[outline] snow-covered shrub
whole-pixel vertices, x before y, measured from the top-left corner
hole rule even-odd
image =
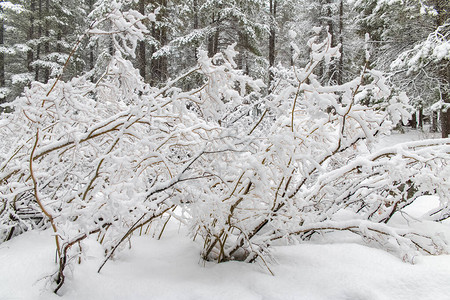
[[[316,38],[310,39],[311,61],[304,67],[281,71],[274,90],[261,105],[265,110],[255,126],[245,132],[248,136],[241,139],[251,141],[245,153],[234,153],[235,157],[227,159],[227,166],[233,166],[234,175],[228,170],[226,179],[217,180],[209,189],[220,184],[220,192],[209,197],[200,197],[192,206],[192,231],[204,238],[203,258],[216,261],[237,260],[253,261],[259,257],[264,264],[270,246],[281,239],[289,242],[310,239],[313,233],[345,230],[360,235],[366,242],[376,242],[383,248],[398,254],[406,261],[411,261],[417,251],[430,254],[438,254],[446,251],[446,244],[437,236],[433,236],[403,228],[392,228],[388,223],[393,214],[414,201],[418,196],[426,194],[438,194],[443,206],[432,217],[436,220],[447,218],[450,184],[448,180],[449,140],[434,140],[404,145],[373,153],[372,146],[379,136],[388,133],[399,120],[407,120],[409,115],[406,94],[392,95],[382,73],[364,67],[359,78],[343,84],[332,86],[322,85],[314,73],[321,62],[327,63],[340,55],[338,49],[331,47],[329,36],[324,42]],[[342,215],[351,214],[351,218],[342,219]],[[365,103],[379,103],[370,107]]]
[[[0,229],[5,238],[10,238],[12,228],[21,229],[50,226],[54,233],[59,265],[54,277],[57,292],[63,284],[67,265],[82,254],[79,245],[88,236],[95,234],[104,247],[107,259],[135,232],[179,206],[185,212],[179,219],[188,224],[193,237],[202,237],[204,244],[202,258],[215,261],[265,259],[271,245],[281,239],[307,239],[318,231],[345,230],[361,235],[365,240],[374,241],[406,258],[417,249],[433,254],[445,251],[445,245],[436,238],[402,228],[393,228],[387,224],[393,213],[424,193],[437,193],[443,201],[441,209],[429,216],[439,220],[447,217],[449,140],[427,141],[371,153],[371,146],[377,136],[388,133],[395,123],[407,116],[406,95],[392,96],[381,73],[364,68],[359,78],[338,86],[323,86],[313,72],[321,61],[328,62],[339,55],[338,49],[331,47],[329,37],[324,41],[310,40],[311,62],[303,68],[287,70],[270,95],[261,96],[262,81],[253,79],[236,69],[234,46],[210,59],[204,51],[200,51],[198,66],[157,88],[145,83],[127,57],[134,54],[136,43],[146,29],[138,22],[145,17],[133,10],[122,12],[122,2],[103,0],[104,6],[95,10],[103,17],[88,30],[89,34],[112,34],[116,50],[98,82],[90,82],[90,73],[68,81],[54,80],[47,84],[35,83],[10,105],[14,112],[2,115],[0,129],[5,151],[0,156]],[[200,85],[189,90],[177,88],[178,81],[194,74],[204,80]],[[364,104],[368,98],[389,100],[370,108]],[[354,217],[345,221],[337,217],[343,211],[351,211]],[[24,217],[23,210],[34,212],[40,221]],[[113,27],[107,31],[100,28],[103,22]]]
[[[9,105],[14,109],[12,113],[2,115],[0,130],[7,143],[0,159],[0,191],[1,195],[0,224],[3,239],[7,239],[21,230],[48,225],[54,232],[59,263],[59,268],[54,277],[57,291],[64,282],[64,270],[67,264],[80,254],[72,247],[90,235],[96,234],[105,248],[108,258],[133,231],[142,227],[181,203],[188,202],[200,179],[213,177],[208,162],[215,153],[223,154],[229,151],[239,151],[247,145],[236,143],[233,130],[227,130],[227,125],[238,118],[245,119],[252,102],[259,97],[258,91],[263,84],[260,80],[254,80],[237,70],[233,58],[236,54],[232,46],[223,54],[218,54],[211,61],[204,52],[200,52],[199,64],[187,73],[159,88],[152,87],[145,83],[126,56],[134,54],[137,40],[142,37],[146,29],[138,24],[144,17],[135,11],[121,12],[121,3],[108,1],[109,6],[105,8],[104,19],[98,21],[99,26],[108,19],[113,19],[111,32],[90,28],[88,34],[113,34],[116,51],[98,82],[91,82],[89,74],[68,81],[54,80],[46,84],[35,82],[22,95]],[[203,85],[192,90],[183,91],[176,87],[178,81],[194,73],[204,77]],[[30,211],[43,222],[37,223],[23,214],[23,210]]]

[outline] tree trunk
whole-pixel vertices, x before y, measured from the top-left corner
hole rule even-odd
[[[33,39],[34,33],[34,18],[35,4],[35,0],[31,0],[30,5],[30,12],[31,10],[30,19],[30,26],[29,28],[27,40],[29,41]],[[31,65],[33,61],[34,54],[32,49],[31,49],[27,51],[27,68],[29,72],[32,72],[33,71],[33,67]]]
[[[208,52],[208,57],[212,57],[214,55],[213,51],[214,47],[214,40],[212,36],[213,35],[209,36],[207,41],[208,45],[207,44]],[[212,17],[212,23],[210,24],[214,24],[215,20],[214,19],[214,13]]]
[[[95,66],[94,51],[94,49],[92,45],[90,45],[88,58],[89,60],[89,70],[93,70]],[[88,1],[89,13],[93,11],[94,0],[90,0]],[[93,76],[89,79],[92,81],[94,81],[94,76]]]
[[[199,28],[198,8],[198,0],[193,0],[193,13],[194,11],[193,20],[193,29],[196,30]],[[197,49],[199,45],[196,42],[194,45],[194,61],[197,61],[198,57],[198,49]]]
[[[215,29],[214,34],[209,37],[208,40],[208,55],[209,57],[213,57],[218,51],[218,46],[220,34],[219,23],[219,18],[218,16],[216,20],[214,13],[212,17],[212,23],[210,23],[215,25]]]
[[[112,57],[114,55],[114,51],[115,49],[114,45],[113,36],[110,36],[109,41],[109,53]]]
[[[294,66],[294,49],[291,45],[290,47],[290,65],[291,67]]]
[[[0,87],[4,87],[5,85],[5,56],[3,52],[0,52]],[[4,45],[4,21],[2,16],[1,16],[0,23],[1,21],[0,27],[1,25],[0,32],[0,47],[3,47]],[[3,10],[0,6],[0,12],[3,16]],[[0,104],[4,100],[0,98]]]
[[[145,41],[139,41],[138,45],[137,54],[137,60],[139,72],[141,76],[144,80],[145,82],[146,74],[146,46]],[[145,0],[139,0],[139,4],[138,11],[143,15],[145,15]]]
[[[46,39],[44,43],[44,52],[47,56],[50,53],[49,40],[48,40],[50,35],[49,31],[49,27],[48,18],[50,10],[49,0],[46,0],[46,5],[45,9],[46,13],[45,24],[45,35]],[[50,70],[49,68],[45,68],[44,71],[44,75],[43,82],[46,83],[48,82],[50,75]]]
[[[409,125],[412,129],[416,129],[417,127],[416,113],[413,113],[410,120],[409,121]]]
[[[156,80],[155,79],[155,72],[157,61],[157,60],[153,58],[154,53],[156,52],[156,48],[154,44],[155,43],[152,43],[150,49],[150,71],[149,75],[150,77],[150,81],[151,85],[155,85]],[[155,23],[152,23],[151,28],[151,33],[152,37],[156,39],[156,28]]]
[[[442,100],[446,106],[441,111],[441,122],[442,134],[442,138],[448,138],[450,135],[450,78],[450,66],[447,61],[447,66],[442,62],[442,68],[440,72],[440,78],[443,86],[442,89]]]
[[[38,17],[39,21],[38,30],[38,34],[37,38],[40,39],[42,35],[42,27],[41,23],[42,19],[42,0],[38,0]],[[41,47],[40,42],[40,40],[37,44],[36,56],[36,60],[39,60],[40,58]],[[36,65],[35,70],[35,81],[39,81],[39,74],[40,69],[39,65]]]
[[[271,90],[270,87],[271,84],[274,79],[274,74],[271,68],[274,67],[275,61],[275,55],[276,33],[276,12],[277,4],[276,0],[270,0],[270,5],[269,10],[270,8],[271,22],[270,28],[269,45],[269,91]]]
[[[344,7],[343,0],[340,0],[339,7],[339,42],[341,46],[340,53],[341,54],[339,59],[338,68],[337,82],[339,85],[343,84],[343,75],[344,55],[344,49],[343,44],[344,46],[343,33],[343,27]]]
[[[161,58],[160,56],[159,78],[160,82],[163,82],[167,80],[168,76],[168,61],[167,56],[162,56]],[[164,46],[167,44],[167,30],[164,26],[162,29],[161,27],[161,45]]]
[[[431,132],[437,132],[438,115],[436,111],[432,111],[431,114]]]
[[[442,138],[447,138],[450,134],[450,109],[448,106],[450,106],[450,91],[449,87],[450,83],[450,66],[448,65],[448,61],[443,61],[440,66],[439,75],[442,87],[442,100],[447,106],[441,110],[441,120]],[[436,20],[436,26],[438,27],[444,25],[448,20],[450,16],[450,2],[447,0],[434,0],[434,7],[437,13]]]
[[[331,36],[331,46],[334,47],[336,46],[336,36],[333,21],[333,12],[331,8],[332,2],[332,0],[326,0],[325,2],[327,6],[326,9],[326,22],[325,22],[328,28],[328,32]],[[339,68],[339,65],[337,66],[333,64],[328,65],[330,66],[324,66],[325,70],[329,71],[325,74],[324,75],[328,78],[324,78],[328,81],[332,81],[333,83],[337,83],[339,79],[338,78],[338,72],[337,68]]]
[[[153,55],[156,51],[156,47],[152,46],[152,50],[151,71],[151,84],[156,85],[166,80],[168,76],[168,61],[166,56],[161,56],[154,58]],[[152,24],[152,36],[160,43],[160,47],[164,47],[167,43],[167,29],[165,25],[162,25],[166,16],[167,2],[166,0],[161,0],[159,3],[160,10],[157,16],[157,22],[160,22],[156,28],[155,24]]]
[[[331,8],[332,2],[334,0],[326,0],[325,2],[327,6],[326,11],[326,22],[325,22],[328,28],[328,31],[331,35],[331,45],[334,46],[335,46],[336,41],[335,40],[335,36],[333,20],[333,13]]]
[[[418,127],[422,129],[423,129],[424,122],[423,107],[420,107],[418,111]]]
[[[193,19],[194,17],[193,23],[193,27],[194,29],[198,29],[199,28],[198,17],[198,0],[193,0],[193,8],[194,14]]]
[[[109,37],[109,45],[108,50],[110,55],[113,56],[115,53],[114,38],[113,34],[112,36],[111,34]],[[112,22],[110,21],[109,20],[110,28],[112,28]]]
[[[215,32],[214,37],[214,41],[213,45],[214,45],[213,49],[213,53],[215,54],[218,53],[219,48],[218,44],[219,46],[219,37],[220,35],[219,26],[217,26]]]
[[[447,107],[442,110],[441,111],[441,122],[442,134],[442,138],[448,138],[450,134],[450,108]],[[447,90],[444,94],[443,92],[443,97],[444,103],[448,106],[450,106],[450,98],[449,93]]]

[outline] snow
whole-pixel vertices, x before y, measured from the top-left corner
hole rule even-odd
[[[330,230],[355,232],[363,238],[389,250],[395,246],[403,256],[404,248],[421,246],[428,253],[441,252],[440,237],[450,233],[449,225],[417,221],[413,218],[436,207],[435,197],[408,207],[404,214],[394,215],[393,222],[410,224],[415,230],[424,227],[433,233],[433,243],[427,243],[429,236],[394,228],[382,223],[394,201],[400,201],[405,187],[400,183],[409,181],[424,194],[436,191],[442,199],[448,199],[446,192],[444,165],[432,154],[439,153],[433,148],[413,153],[402,147],[369,157],[360,156],[357,142],[364,137],[371,138],[375,132],[386,132],[391,126],[386,110],[375,111],[355,102],[353,97],[344,106],[337,102],[336,92],[348,97],[360,93],[390,95],[383,79],[362,87],[362,77],[342,86],[324,88],[312,72],[319,61],[312,62],[297,73],[298,89],[287,81],[286,86],[297,91],[292,109],[280,114],[266,142],[264,137],[249,148],[242,141],[250,137],[233,134],[246,126],[246,121],[223,129],[219,121],[231,122],[231,116],[255,94],[261,84],[234,68],[234,49],[228,48],[224,55],[218,54],[211,60],[204,51],[199,51],[199,72],[209,78],[208,83],[188,96],[199,105],[199,115],[187,111],[180,91],[173,80],[157,91],[144,84],[137,70],[118,52],[113,56],[105,83],[96,86],[79,77],[65,83],[55,81],[48,94],[44,84],[34,83],[15,104],[17,114],[8,115],[14,125],[9,129],[22,128],[24,145],[30,140],[35,142],[30,155],[23,146],[14,155],[5,157],[8,182],[22,183],[16,187],[4,184],[6,230],[14,220],[7,211],[30,186],[21,180],[29,173],[32,179],[38,204],[44,212],[50,211],[53,229],[62,245],[73,245],[69,251],[76,251],[83,232],[98,232],[102,225],[108,226],[107,242],[100,246],[93,235],[81,243],[82,264],[70,260],[65,271],[66,281],[58,296],[51,293],[50,279],[56,270],[54,242],[51,231],[31,231],[0,245],[0,299],[314,299],[428,299],[436,299],[449,294],[450,256],[420,257],[412,250],[411,265],[382,250],[365,246],[359,238],[348,238],[349,232],[326,233]],[[123,236],[123,230],[134,223],[128,232],[145,225],[144,218],[170,211],[173,202],[190,211],[191,218],[180,219],[190,225],[188,229],[172,220],[161,240],[135,234],[131,242],[134,247],[117,252],[101,273],[97,273],[107,249]],[[306,178],[288,190],[288,182],[283,193],[287,195],[278,205],[267,197],[275,192],[277,175],[282,183],[295,169]],[[374,218],[359,214],[352,220],[335,221],[332,216],[359,201]],[[195,184],[185,194],[182,182],[211,173],[224,174],[223,191],[215,191],[217,184],[205,180]],[[114,44],[120,51],[133,53],[142,32],[136,27]],[[311,38],[310,45],[318,60],[338,55],[337,48],[332,48],[329,34],[328,39],[318,44]],[[230,262],[219,264],[201,261],[200,256],[220,260],[239,256],[237,250],[259,256],[256,264]],[[281,238],[312,231],[318,232],[310,241],[294,246],[283,246]],[[229,150],[243,155],[231,155],[220,163],[205,167],[195,161]],[[388,136],[378,147],[390,146],[404,139],[415,140],[408,134]],[[119,30],[143,16],[130,14],[119,18],[115,25]],[[295,106],[302,82],[312,89],[303,94],[302,108]],[[143,166],[155,157],[167,166],[167,174],[158,167]],[[245,96],[233,90],[237,82],[242,87],[250,86],[255,91]],[[48,137],[39,139],[40,129],[47,120],[52,121]],[[382,203],[379,197],[368,201],[379,192],[395,191],[385,197],[391,202]],[[317,114],[319,106],[324,112],[330,105],[343,114]],[[61,158],[60,149],[69,163],[47,168]],[[200,194],[199,201],[182,201],[177,199],[186,195],[193,198]],[[276,230],[262,230],[268,217]],[[90,89],[104,101],[95,101],[85,91]],[[274,240],[273,255],[262,256]],[[200,134],[191,129],[194,123],[206,132]],[[144,118],[149,112],[152,119],[165,119],[164,123]],[[67,114],[77,106],[75,118]],[[236,172],[221,171],[223,165]],[[298,203],[283,201],[297,197]],[[330,156],[338,159],[325,165]],[[38,188],[36,177],[45,184]],[[220,231],[221,236],[218,244],[214,240]],[[168,189],[179,182],[176,191]],[[418,165],[423,160],[430,161],[427,165]],[[313,184],[304,185],[309,176]],[[197,241],[188,239],[196,233]],[[371,72],[377,79],[382,74]],[[289,166],[295,160],[298,167]],[[137,193],[130,192],[130,184]],[[202,184],[212,185],[203,189]]]
[[[215,263],[201,261],[200,256],[202,246],[200,241],[193,241],[187,237],[187,229],[175,221],[171,221],[160,241],[150,235],[134,236],[131,242],[132,247],[117,253],[113,259],[107,263],[99,274],[97,270],[104,258],[103,247],[92,237],[81,245],[85,253],[81,264],[74,263],[71,270],[66,272],[67,278],[59,296],[52,293],[48,278],[56,270],[54,240],[51,230],[27,232],[0,245],[0,299],[46,300],[59,299],[69,300],[82,299],[239,299],[247,300],[272,299],[306,299],[310,300],[333,299],[409,299],[446,299],[450,293],[450,255],[430,256],[416,256],[413,264],[405,263],[399,258],[383,250],[368,247],[347,232],[338,232],[325,239],[293,246],[273,246],[273,260],[268,265],[274,276],[262,265],[237,262]],[[427,228],[450,236],[450,223],[419,222],[415,220],[440,204],[436,196],[424,196],[403,209],[404,214],[396,214],[391,221],[396,224],[408,222],[411,227],[422,229]],[[397,133],[384,137],[376,148],[390,147],[401,142],[421,140],[432,136],[421,131],[411,130],[403,134]]]
[[[376,146],[376,149],[383,149],[383,148],[392,146],[401,143],[424,140],[426,139],[439,138],[441,133],[432,133],[428,132],[428,125],[425,126],[424,130],[414,130],[407,128],[404,129],[405,133],[393,132],[391,135],[382,137]]]
[[[425,213],[434,208],[435,208],[439,207],[440,203],[439,199],[437,197],[433,196],[423,196],[414,201],[413,205],[405,207],[402,211],[403,211],[413,218],[421,218]]]
[[[414,265],[405,263],[396,257],[384,251],[367,247],[357,243],[305,244],[293,246],[277,246],[274,250],[275,261],[269,265],[274,277],[261,265],[232,262],[218,264],[199,261],[200,245],[187,238],[183,229],[173,221],[160,241],[148,236],[137,236],[132,239],[132,248],[121,252],[108,263],[99,275],[96,271],[103,257],[100,245],[92,238],[83,245],[88,254],[80,265],[75,265],[74,272],[68,272],[67,282],[60,292],[62,297],[53,294],[46,285],[46,277],[55,267],[53,261],[54,257],[53,238],[50,231],[39,232],[35,231],[28,232],[0,246],[0,299],[140,299],[281,299],[368,299],[445,299],[450,293],[450,256],[418,257]]]
[[[297,33],[293,30],[289,30],[288,32],[289,36],[291,39],[295,39],[297,37]]]

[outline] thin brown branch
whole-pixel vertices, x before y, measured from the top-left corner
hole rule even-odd
[[[39,138],[39,130],[37,130],[36,135],[35,142],[33,146],[32,150],[30,154],[29,165],[30,174],[33,184],[34,193],[35,199],[44,215],[49,219],[50,223],[55,235],[55,240],[57,251],[58,256],[61,257],[61,251],[60,247],[58,231],[56,225],[54,221],[54,217],[50,214],[44,206],[39,196],[39,190],[37,180],[34,174],[33,165],[33,157],[38,144]]]

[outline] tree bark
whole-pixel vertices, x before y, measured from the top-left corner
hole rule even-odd
[[[49,0],[46,0],[45,7],[45,13],[46,11],[45,18],[46,16],[45,20],[44,25],[45,23],[45,37],[46,39],[44,43],[44,52],[47,56],[50,52],[49,39],[50,36],[49,29],[48,15],[49,17],[50,9]],[[47,66],[45,69],[44,67],[44,75],[43,82],[46,83],[48,82],[50,75],[50,70]]]
[[[152,50],[151,71],[151,84],[156,85],[166,80],[168,76],[168,61],[166,56],[164,55],[154,58],[153,55],[156,51],[156,47],[152,46]],[[167,4],[167,0],[160,0],[158,4],[160,8],[159,12],[157,16],[157,26],[154,24],[152,24],[152,36],[160,43],[160,47],[164,47],[167,43],[167,28],[163,23],[166,16]]]
[[[194,14],[193,19],[194,17],[193,22],[193,27],[194,29],[198,29],[199,28],[198,15],[198,0],[193,0],[193,8]]]
[[[412,115],[410,120],[409,121],[409,125],[412,129],[416,129],[417,127],[417,122],[416,115],[415,111]]]
[[[450,95],[448,90],[444,90],[443,94],[442,92],[443,101],[446,106],[441,111],[441,122],[442,134],[442,138],[448,138],[450,134]],[[447,67],[446,70],[447,79],[444,81],[446,81],[448,85],[450,81],[450,67]]]
[[[219,39],[220,33],[219,28],[217,25],[214,36],[213,51],[214,54],[218,53],[219,48],[218,44],[219,46]]]
[[[450,66],[448,60],[444,60],[440,65],[439,76],[441,83],[442,89],[442,99],[445,105],[441,111],[441,120],[442,138],[448,138],[450,134],[450,87],[449,89],[450,81]],[[436,27],[444,25],[448,20],[450,16],[450,2],[447,0],[434,0],[434,7],[437,13],[436,20]]]
[[[437,132],[438,115],[436,111],[432,111],[431,114],[431,132]]]
[[[90,45],[89,52],[89,70],[93,70],[95,66],[94,53],[94,49],[92,45]],[[90,0],[88,1],[89,13],[93,11],[94,0]],[[89,79],[92,81],[94,81],[94,76],[93,76]]]
[[[141,76],[144,80],[145,82],[146,76],[146,46],[145,41],[139,41],[138,45],[137,54],[137,60],[139,72]],[[139,0],[139,4],[138,11],[143,15],[145,15],[145,0]]]
[[[198,8],[198,0],[193,0],[193,13],[194,11],[193,20],[193,29],[195,30],[199,29],[199,25]],[[194,61],[197,61],[198,57],[198,49],[197,49],[199,45],[196,43],[195,42],[194,49]]]
[[[275,62],[275,58],[276,30],[276,12],[277,4],[276,0],[270,0],[269,6],[271,19],[270,33],[269,40],[269,88],[274,78],[274,74],[272,70],[274,66]],[[269,90],[270,92],[270,87]]]
[[[341,46],[340,51],[340,56],[338,65],[338,69],[337,82],[339,85],[343,84],[343,75],[344,55],[344,46],[343,48],[344,43],[343,34],[343,25],[344,11],[344,7],[343,0],[340,0],[339,7],[339,42]]]
[[[42,35],[42,24],[41,26],[42,20],[42,0],[38,0],[38,17],[39,21],[38,30],[38,34],[37,38],[40,39]],[[36,55],[36,60],[38,60],[40,59],[41,49],[40,40],[37,44]],[[36,65],[35,70],[35,81],[39,81],[39,77],[40,69],[39,65]]]
[[[35,4],[35,0],[31,0],[30,3],[30,12],[31,10],[30,19],[30,25],[28,33],[27,41],[29,41],[33,39],[34,33],[34,18]],[[27,68],[29,72],[32,72],[33,71],[33,67],[31,65],[33,61],[34,55],[33,50],[31,49],[27,51]]]
[[[333,12],[331,8],[331,6],[333,2],[332,0],[327,0],[325,1],[326,9],[326,22],[325,22],[328,28],[328,32],[331,36],[331,46],[334,47],[336,46],[336,35],[334,26],[333,21]],[[328,78],[324,78],[328,81],[332,81],[333,83],[337,83],[339,79],[338,80],[339,74],[338,76],[339,61],[337,67],[335,64],[331,64],[328,66],[324,66],[325,70],[329,71],[325,74],[324,75]]]
[[[3,52],[0,52],[0,87],[4,87],[5,85],[5,56]],[[3,17],[1,17],[0,22],[1,22],[0,27],[1,25],[0,32],[0,47],[3,47],[4,45],[4,22]],[[3,10],[0,6],[0,12],[3,16]],[[0,103],[1,103],[3,99],[0,98]]]
[[[213,57],[218,51],[218,46],[220,34],[219,25],[219,18],[218,16],[216,20],[214,13],[212,17],[212,22],[211,24],[215,25],[215,29],[214,34],[211,35],[208,39],[208,55],[209,57]]]
[[[418,127],[422,129],[423,129],[424,121],[423,107],[420,107],[418,111]]]

